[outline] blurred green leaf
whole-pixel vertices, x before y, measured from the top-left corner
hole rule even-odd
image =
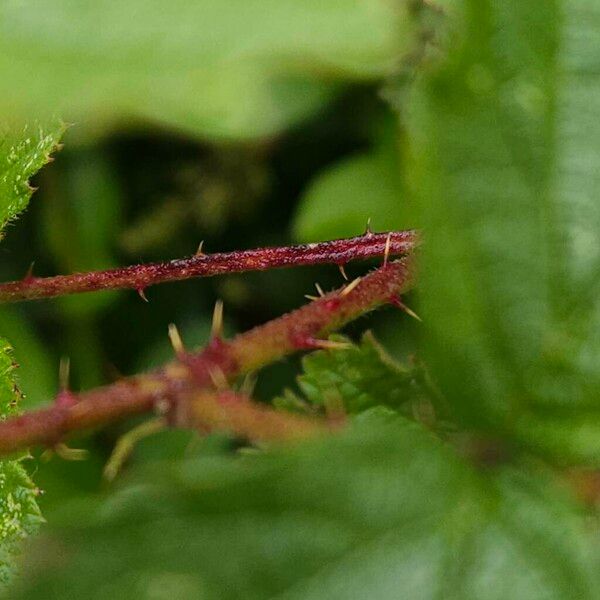
[[[403,221],[399,213],[403,198],[403,190],[399,175],[399,160],[395,152],[390,152],[386,149],[371,152],[345,159],[321,173],[313,181],[302,197],[294,225],[294,236],[301,241],[316,241],[353,236],[363,231],[369,218],[378,230],[388,230],[401,229]]]
[[[353,344],[347,349],[316,351],[305,356],[302,361],[303,372],[296,380],[304,398],[288,389],[283,396],[274,400],[276,406],[289,409],[297,409],[303,406],[316,406],[343,407],[348,413],[358,413],[379,405],[384,405],[395,409],[413,399],[417,392],[416,369],[397,363],[374,338],[372,334],[366,333],[359,345]],[[348,343],[348,339],[341,336],[331,336],[333,340]]]
[[[104,501],[90,500],[69,504],[55,517],[52,532],[38,541],[38,549],[30,559],[20,593],[13,590],[13,598],[133,598],[264,598],[284,594],[286,598],[470,598],[477,599],[596,598],[598,553],[588,523],[560,493],[545,491],[543,486],[508,469],[478,476],[426,431],[399,418],[388,426],[375,425],[373,419],[365,419],[351,431],[295,448],[233,459],[215,456],[155,464]]]
[[[581,256],[597,268],[600,249],[600,213],[595,193],[600,164],[600,138],[595,134],[600,116],[600,95],[597,45],[586,43],[600,34],[600,7],[589,1],[568,2],[562,15],[556,3],[520,2],[493,3],[467,0],[457,5],[448,59],[422,77],[406,119],[411,135],[413,185],[426,233],[421,283],[428,355],[436,378],[459,414],[468,422],[510,433],[531,446],[562,459],[600,461],[600,374],[597,368],[599,341],[598,301],[589,302],[591,280],[580,277]]]
[[[51,153],[59,143],[65,128],[64,123],[54,119],[50,124],[46,125],[25,126],[18,129],[13,125],[0,124],[0,232],[6,225],[10,221],[27,206],[33,190],[29,183],[29,179],[44,165],[48,162]]]
[[[391,111],[378,114],[369,125],[373,145],[368,151],[353,155],[325,169],[312,180],[300,199],[293,226],[295,237],[302,241],[316,241],[353,236],[363,231],[368,220],[372,221],[372,226],[378,230],[393,230],[412,226],[407,209],[405,188],[400,172],[401,163],[398,139],[399,127]]]
[[[22,540],[36,530],[43,520],[36,502],[37,491],[19,460],[2,459],[0,463],[0,583],[5,584],[14,576],[15,556],[19,553]],[[17,366],[12,356],[12,350],[5,340],[0,338],[0,419],[18,413],[18,405],[21,395],[14,376],[14,372]]]
[[[43,203],[42,233],[49,255],[53,258],[59,273],[71,273],[105,269],[117,266],[112,251],[121,225],[121,195],[112,166],[99,147],[91,147],[65,152],[63,156],[61,177],[47,182],[52,190]],[[102,309],[118,298],[116,293],[65,297],[58,301],[67,314],[77,317],[90,316]]]
[[[0,18],[0,108],[9,115],[38,115],[39,111],[58,110],[69,119],[93,118],[96,122],[109,123],[124,116],[155,119],[184,130],[212,137],[250,138],[274,134],[320,109],[344,81],[380,78],[392,71],[414,38],[408,2],[391,3],[384,0],[237,0],[224,3],[215,0],[133,1],[118,5],[108,0],[89,3],[61,0],[51,3],[29,0],[1,4]]]

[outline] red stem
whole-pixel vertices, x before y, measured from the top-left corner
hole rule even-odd
[[[182,398],[178,404],[179,423],[184,427],[192,427],[203,432],[221,431],[228,432],[256,443],[300,440],[312,436],[333,431],[338,423],[328,423],[322,419],[275,410],[270,406],[253,401],[248,396],[230,391],[216,392],[204,389]]]
[[[43,278],[28,276],[22,280],[0,284],[0,303],[24,301],[93,291],[128,288],[142,292],[146,287],[163,282],[181,280],[193,277],[204,277],[222,274],[295,266],[323,264],[327,263],[343,265],[352,260],[373,258],[383,255],[387,248],[391,256],[403,255],[412,251],[418,243],[417,231],[409,230],[400,232],[374,233],[368,232],[363,236],[304,245],[236,251],[226,253],[202,254],[166,262],[136,265],[108,270]]]
[[[63,392],[59,395],[59,401],[51,407],[0,422],[0,454],[6,454],[35,445],[54,445],[69,433],[103,425],[120,418],[153,410],[163,411],[172,408],[180,397],[191,391],[226,382],[277,360],[296,351],[319,347],[319,339],[361,315],[387,302],[410,287],[413,281],[410,259],[406,258],[389,263],[365,276],[358,284],[332,292],[288,314],[239,335],[230,341],[215,339],[203,350],[197,353],[183,353],[173,362],[154,372],[121,380],[114,384],[79,394]]]

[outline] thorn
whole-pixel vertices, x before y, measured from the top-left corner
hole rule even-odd
[[[339,264],[338,266],[339,270],[345,281],[349,281],[349,279],[345,270],[345,268],[343,264]]]
[[[138,287],[137,292],[140,297],[144,302],[148,303],[149,301],[146,295],[145,294],[145,288],[139,288]]]
[[[69,390],[70,366],[70,359],[67,357],[62,357],[59,366],[59,391],[54,401],[54,405],[61,408],[69,408],[77,403],[77,397]]]
[[[354,346],[349,342],[341,342],[332,340],[314,339],[310,339],[310,343],[314,349],[335,350],[349,350]]]
[[[345,296],[351,292],[357,287],[360,282],[362,278],[358,277],[346,286],[344,288],[340,293],[340,296]]]
[[[400,308],[410,316],[417,320],[417,321],[422,322],[422,318],[415,312],[407,306],[405,305],[404,305]]]
[[[367,220],[365,231],[363,235],[365,236],[369,236],[373,234],[373,232],[371,228],[371,218],[370,216]]]
[[[315,287],[318,293],[321,298],[325,296],[325,294],[319,283],[315,283]]]
[[[172,347],[174,351],[177,356],[181,356],[186,353],[184,344],[180,335],[177,326],[173,323],[168,324],[168,334]]]
[[[213,314],[211,333],[211,339],[221,339],[223,335],[223,301],[219,299],[215,303]]]
[[[313,295],[305,294],[304,297],[309,300],[311,301],[315,301],[319,299],[318,297]]]
[[[203,251],[204,240],[202,240],[199,244],[196,252],[196,256],[204,256],[205,254]]]
[[[327,340],[319,339],[308,336],[301,335],[294,337],[293,342],[298,349],[316,350],[314,349],[343,350],[347,350],[353,347],[352,343],[346,342],[342,342],[331,340]]]
[[[389,259],[391,243],[391,233],[388,233],[385,246],[384,255],[383,268],[387,267]]]
[[[70,371],[70,358],[65,356],[60,359],[59,368],[59,387],[60,391],[65,391],[69,389]]]
[[[32,262],[31,262],[23,279],[24,281],[28,281],[33,279],[33,268],[34,270],[35,261],[34,261]]]
[[[239,393],[248,396],[252,396],[257,382],[257,378],[255,374],[249,372],[245,377],[239,389]]]
[[[415,312],[403,303],[400,297],[396,295],[392,297],[391,302],[392,304],[413,318],[422,323],[422,318]]]
[[[208,373],[215,388],[219,391],[225,391],[229,389],[229,385],[227,380],[222,370],[218,366],[214,366],[208,369]]]
[[[88,450],[84,449],[77,449],[68,447],[65,443],[60,443],[55,445],[53,449],[58,456],[64,460],[69,461],[79,461],[86,460],[89,456]]]

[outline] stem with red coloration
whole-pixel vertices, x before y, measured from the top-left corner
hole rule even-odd
[[[237,336],[231,342],[214,338],[205,349],[197,353],[181,352],[177,360],[149,374],[124,379],[114,384],[78,394],[69,394],[69,398],[48,408],[8,419],[0,424],[0,453],[5,454],[35,445],[52,445],[58,443],[69,433],[103,425],[120,418],[153,410],[170,412],[180,398],[196,390],[212,386],[216,383],[230,381],[239,376],[262,367],[296,351],[318,346],[318,340],[363,314],[385,303],[412,285],[413,277],[410,256],[373,270],[345,293],[344,288],[332,292],[292,312]]]
[[[357,237],[303,245],[236,251],[226,253],[202,254],[166,262],[136,265],[108,270],[43,278],[39,278],[28,275],[22,280],[0,284],[0,303],[48,298],[70,294],[117,289],[134,289],[141,293],[146,287],[163,282],[218,275],[304,265],[331,264],[343,265],[352,260],[365,259],[381,256],[388,250],[390,256],[398,256],[410,253],[418,243],[417,231],[409,230],[400,232],[380,233],[368,233]]]
[[[180,399],[177,412],[179,416],[178,421],[183,427],[192,428],[208,433],[214,431],[227,432],[249,440],[254,443],[291,441],[303,439],[332,431],[334,425],[321,419],[276,410],[269,406],[253,401],[247,396],[230,391],[215,392],[210,390],[200,390]]]

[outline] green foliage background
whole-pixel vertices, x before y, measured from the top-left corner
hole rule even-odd
[[[117,483],[107,485],[100,472],[117,438],[135,424],[130,421],[75,442],[89,450],[86,462],[43,461],[38,454],[0,463],[0,577],[8,581],[20,540],[47,520],[19,560],[20,576],[5,593],[12,598],[508,598],[598,598],[599,557],[597,501],[583,503],[573,472],[595,478],[600,458],[599,341],[600,205],[596,197],[600,174],[600,4],[596,0],[532,1],[286,0],[81,2],[24,0],[0,5],[0,224],[3,228],[1,278],[21,278],[33,260],[38,275],[85,270],[191,254],[203,238],[207,251],[332,238],[359,233],[369,217],[377,230],[419,226],[425,231],[417,292],[405,301],[423,317],[423,324],[386,310],[344,332],[357,343],[348,350],[320,352],[269,367],[259,374],[255,395],[281,409],[313,413],[344,408],[352,421],[342,434],[287,448],[249,449],[241,440],[169,431],[140,442]],[[334,267],[188,281],[150,289],[148,305],[131,292],[113,292],[0,308],[0,334],[8,339],[0,353],[0,401],[4,415],[48,403],[55,392],[58,358],[71,355],[74,389],[85,389],[168,360],[167,323],[176,322],[189,345],[206,343],[214,299],[225,299],[227,332],[241,331],[301,304],[316,279],[327,289],[342,283]],[[61,139],[65,148],[32,181],[40,191],[16,224],[31,195],[28,182]],[[351,265],[350,275],[362,273],[365,266]]]

